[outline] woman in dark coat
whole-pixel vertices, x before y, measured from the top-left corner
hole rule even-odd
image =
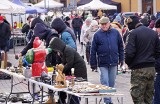
[[[80,57],[79,53],[75,52],[77,51],[75,50],[69,46],[66,45],[63,41],[58,38],[52,38],[51,42],[50,40],[49,48],[53,49],[53,51],[59,52],[63,62],[64,66],[63,74],[64,73],[66,75],[71,75],[71,68],[75,68],[75,69],[74,73],[75,77],[82,77],[83,79],[87,79],[87,70],[85,62],[81,56]]]
[[[63,73],[67,76],[71,75],[71,68],[72,68],[76,69],[74,71],[74,76],[77,77],[82,77],[82,78],[87,80],[87,70],[86,65],[83,59],[79,54],[80,53],[75,52],[77,51],[71,47],[67,45],[61,40],[58,38],[52,38],[49,45],[49,49],[50,47],[53,51],[61,53],[60,54],[60,56],[64,65]],[[73,95],[72,94],[72,99],[70,100],[70,104],[80,104],[79,99],[79,98]],[[66,95],[65,97],[66,93],[62,92],[60,92],[59,95],[62,102],[65,103]]]

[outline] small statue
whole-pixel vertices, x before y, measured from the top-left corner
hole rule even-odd
[[[61,64],[57,65],[56,66],[57,72],[56,81],[57,85],[54,86],[57,88],[66,88],[66,78],[64,73],[62,73],[64,68],[65,67]]]
[[[52,50],[49,48],[45,48],[44,43],[42,42],[43,41],[38,38],[40,37],[35,37],[33,44],[33,48],[29,50],[28,51],[26,55],[26,59],[28,63],[32,64],[32,77],[37,77],[41,76],[41,75],[43,71],[47,73],[48,73],[47,67],[46,66],[45,61],[47,54],[49,54]]]

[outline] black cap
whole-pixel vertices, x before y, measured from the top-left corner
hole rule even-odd
[[[140,23],[139,18],[136,16],[130,16],[129,19],[128,17],[126,22],[128,26],[129,30],[135,29],[137,24]]]
[[[155,28],[160,28],[160,18],[156,20],[155,24]]]

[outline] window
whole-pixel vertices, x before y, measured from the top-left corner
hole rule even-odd
[[[145,13],[153,14],[153,0],[142,0],[142,12]]]

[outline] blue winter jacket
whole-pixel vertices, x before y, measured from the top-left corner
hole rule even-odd
[[[91,54],[90,61],[91,67],[94,66],[94,67],[97,66],[97,58],[98,60],[98,66],[100,67],[109,66],[113,66],[118,65],[118,62],[122,62],[124,59],[124,51],[123,42],[121,37],[119,33],[116,29],[111,28],[107,31],[104,31],[101,29],[98,30],[95,34],[93,38],[93,39],[91,47]]]
[[[74,41],[71,34],[68,32],[64,32],[61,34],[61,38],[66,45],[70,46],[75,49],[77,49],[76,43]]]

